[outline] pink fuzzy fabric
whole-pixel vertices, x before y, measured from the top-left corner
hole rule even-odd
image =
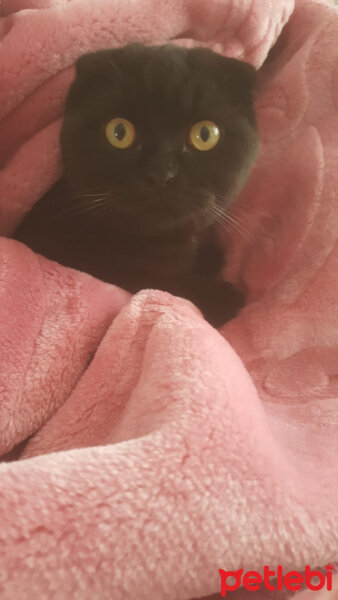
[[[5,237],[0,239],[0,452],[3,456],[31,435],[19,461],[0,464],[0,600],[126,600],[186,600],[220,591],[219,569],[259,570],[265,565],[301,570],[338,560],[338,241],[338,12],[325,0],[3,0],[0,10],[0,231],[9,237],[25,213],[61,174],[58,137],[65,95],[74,75],[74,60],[87,51],[134,41],[208,46],[220,52],[250,61],[259,69],[258,109],[262,144],[258,161],[235,210],[243,219],[242,234],[226,240],[229,250],[226,277],[246,290],[248,303],[240,315],[217,332],[189,302],[158,291],[144,290],[132,298],[122,290],[42,258],[20,244]]]

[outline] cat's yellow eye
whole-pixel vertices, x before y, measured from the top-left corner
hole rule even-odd
[[[135,128],[131,122],[123,118],[115,118],[109,122],[106,126],[105,130],[105,134],[107,139],[113,147],[120,149],[126,149],[130,147],[133,143],[135,139]]]
[[[216,146],[220,139],[220,131],[216,124],[210,121],[207,120],[196,123],[191,129],[189,135],[189,140],[191,145],[198,150],[202,151],[206,151],[210,150]]]

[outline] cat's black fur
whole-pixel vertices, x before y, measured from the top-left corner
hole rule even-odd
[[[61,146],[65,176],[33,207],[14,236],[47,257],[133,291],[148,287],[162,289],[189,298],[199,306],[210,321],[217,325],[234,316],[243,303],[241,297],[232,286],[218,279],[223,262],[223,255],[217,244],[215,225],[221,211],[226,210],[244,184],[256,153],[258,138],[253,99],[255,69],[248,64],[224,57],[205,49],[186,49],[173,46],[145,47],[140,44],[133,44],[124,48],[101,51],[81,57],[78,61],[76,78],[69,91],[61,135]],[[110,145],[105,136],[105,124],[115,117],[122,117],[132,122],[136,130],[136,142],[131,148],[120,150]],[[215,121],[221,132],[220,142],[210,151],[199,151],[190,145],[188,139],[190,128],[201,120]]]

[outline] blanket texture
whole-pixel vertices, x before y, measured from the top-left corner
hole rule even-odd
[[[300,570],[338,561],[338,201],[338,13],[330,1],[321,0],[26,0],[2,0],[0,11],[0,380],[0,600],[112,600],[187,600],[220,592],[219,570],[262,570],[264,565]],[[155,290],[144,290],[132,298],[127,292],[46,260],[9,237],[24,215],[61,174],[58,138],[65,96],[74,75],[74,60],[87,51],[133,42],[201,45],[250,62],[259,69],[258,114],[262,145],[257,163],[233,213],[242,222],[236,235],[222,238],[229,255],[224,276],[244,289],[248,303],[237,318],[216,332],[189,302]],[[10,451],[27,437],[18,461],[10,461]]]

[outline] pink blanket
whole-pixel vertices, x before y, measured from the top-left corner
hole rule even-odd
[[[0,336],[0,453],[5,457],[0,466],[0,599],[112,600],[186,600],[220,591],[219,569],[261,570],[264,565],[300,570],[338,561],[338,143],[338,12],[327,0],[63,0],[3,0],[0,10],[0,231]],[[136,41],[160,43],[168,41],[206,46],[253,63],[260,71],[257,103],[262,143],[258,161],[234,212],[242,222],[236,235],[223,241],[229,248],[226,277],[246,289],[247,306],[236,319],[216,332],[190,303],[162,292],[145,290],[131,298],[125,291],[44,259],[8,237],[22,217],[60,175],[58,136],[65,95],[74,75],[73,60],[90,50]],[[9,451],[30,435],[20,461],[8,462]]]

